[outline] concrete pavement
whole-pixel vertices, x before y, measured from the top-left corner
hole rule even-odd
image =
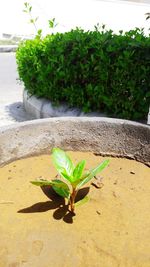
[[[23,107],[22,99],[23,89],[23,84],[19,81],[18,77],[17,68],[15,57],[15,53],[0,53],[0,126],[9,125],[18,122],[29,120],[33,119],[32,118],[31,116],[27,115]]]

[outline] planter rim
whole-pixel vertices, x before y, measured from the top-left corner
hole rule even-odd
[[[42,119],[24,122],[17,124],[6,126],[0,128],[0,166],[14,160],[42,153],[49,153],[53,147],[60,147],[66,150],[89,151],[97,154],[135,159],[150,166],[150,127],[140,123],[119,119],[92,117],[64,117],[59,118],[54,118]]]
[[[29,125],[36,125],[43,124],[51,122],[56,122],[58,123],[60,121],[65,122],[69,121],[76,122],[96,122],[107,122],[111,124],[119,124],[117,125],[123,124],[146,128],[149,130],[150,130],[150,126],[139,122],[122,119],[115,118],[99,117],[74,117],[68,116],[70,117],[60,117],[54,118],[56,117],[49,118],[37,119],[21,122],[19,124],[17,123],[0,127],[0,132],[2,132],[6,130],[20,128]]]

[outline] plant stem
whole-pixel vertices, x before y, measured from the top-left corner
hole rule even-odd
[[[36,26],[35,21],[32,16],[30,11],[29,10],[29,15],[31,19],[33,25],[36,31],[37,33],[38,31],[38,30]]]
[[[69,202],[71,211],[72,212],[74,213],[74,205],[75,199],[77,192],[75,188],[73,188],[72,194],[71,194]]]

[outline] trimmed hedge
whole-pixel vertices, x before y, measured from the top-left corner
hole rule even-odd
[[[58,33],[54,35],[48,35],[42,40],[38,36],[33,40],[28,40],[20,44],[16,54],[19,75],[25,86],[30,93],[40,97],[48,98],[56,104],[63,102],[67,102],[69,106],[81,107],[85,112],[92,111],[99,111],[107,113],[117,117],[129,119],[143,119],[147,117],[148,110],[150,102],[150,37],[146,37],[141,29],[137,29],[124,33],[121,30],[119,35],[115,34],[110,30],[106,32],[104,28],[100,33],[96,28],[95,31],[86,31],[78,29],[65,33]]]

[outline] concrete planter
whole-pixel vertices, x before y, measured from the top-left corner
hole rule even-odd
[[[148,216],[150,196],[149,191],[149,168],[134,161],[115,159],[110,158],[111,162],[105,173],[103,187],[92,186],[83,188],[78,192],[82,198],[89,192],[90,202],[76,209],[76,216],[72,214],[63,198],[58,197],[50,187],[38,188],[30,184],[31,179],[44,178],[52,179],[56,174],[51,171],[50,150],[54,147],[60,147],[66,150],[83,151],[91,151],[97,154],[119,157],[125,157],[138,160],[150,166],[150,127],[141,124],[128,121],[102,118],[50,118],[22,123],[6,128],[0,128],[0,166],[16,159],[44,153],[48,153],[48,157],[44,155],[36,158],[31,158],[9,164],[0,169],[1,184],[0,189],[0,206],[2,215],[0,222],[1,236],[0,240],[1,252],[1,261],[0,266],[11,267],[33,267],[48,267],[52,266],[59,267],[74,266],[78,267],[91,266],[110,266],[114,267],[139,266],[149,266],[149,234],[150,217]],[[92,158],[88,154],[87,162],[92,162]],[[76,161],[81,153],[76,153]],[[114,160],[118,165],[113,165]],[[97,157],[93,155],[95,161]],[[136,165],[140,165],[139,170]]]
[[[44,98],[38,98],[34,95],[30,95],[27,90],[24,90],[23,95],[23,101],[24,107],[27,113],[31,115],[33,118],[38,119],[42,118],[59,117],[107,117],[107,115],[103,113],[95,112],[86,113],[82,112],[82,110],[78,108],[70,108],[65,104],[61,105],[58,107],[53,106],[51,102],[48,100]],[[149,112],[147,122],[147,124],[150,124],[150,110]]]
[[[149,110],[147,123],[148,124],[150,125],[150,108],[149,106]]]
[[[150,166],[150,127],[145,125],[124,120],[105,118],[65,118],[55,118],[30,121],[7,127],[0,128],[0,166],[16,159],[44,153],[50,153],[50,150],[54,147],[60,147],[67,150],[90,151],[103,155],[110,155],[118,157],[125,157],[137,160]]]
[[[106,114],[102,113],[94,112],[87,113],[81,112],[83,111],[78,108],[70,108],[65,104],[61,105],[58,107],[53,106],[51,102],[48,100],[44,98],[38,98],[34,95],[30,95],[27,91],[28,90],[24,90],[23,95],[23,101],[24,107],[27,113],[31,115],[36,119],[54,117],[91,117],[107,117]]]

